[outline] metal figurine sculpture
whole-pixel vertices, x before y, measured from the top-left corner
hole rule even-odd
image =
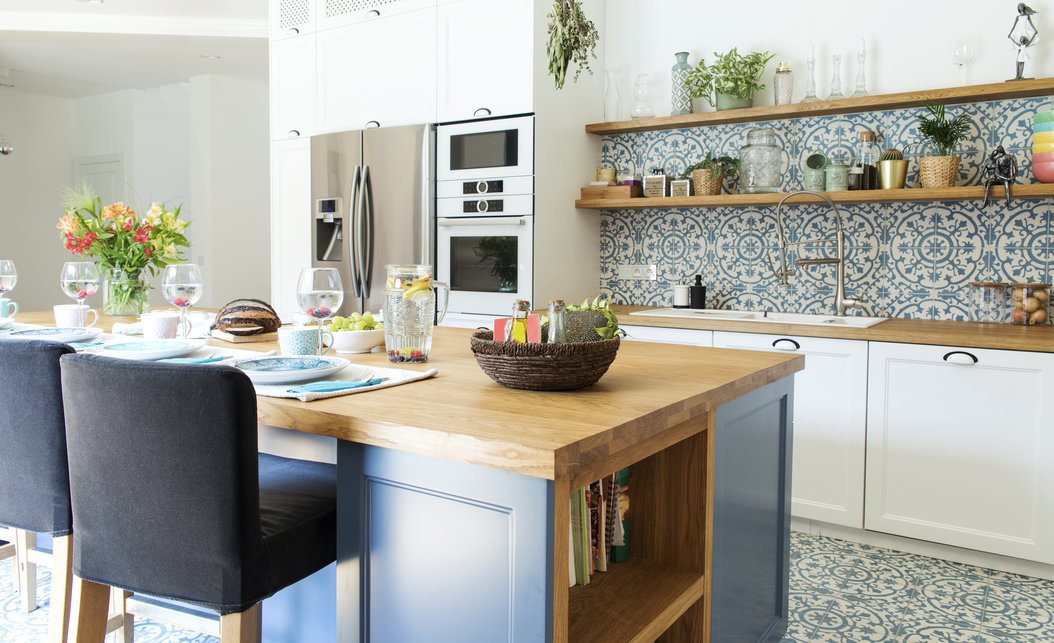
[[[1018,165],[1015,157],[1007,153],[1002,146],[998,146],[984,163],[981,169],[981,177],[984,184],[984,199],[982,207],[987,207],[989,203],[989,193],[992,185],[1001,183],[1004,187],[1007,207],[1011,206],[1011,185],[1015,183],[1018,170]]]
[[[1010,80],[1026,80],[1023,75],[1025,63],[1028,57],[1027,50],[1035,44],[1038,39],[1038,30],[1034,24],[1032,18],[1037,12],[1024,3],[1019,3],[1017,7],[1018,13],[1008,37],[1017,49],[1016,70],[1016,77]],[[1021,22],[1024,17],[1024,23]]]

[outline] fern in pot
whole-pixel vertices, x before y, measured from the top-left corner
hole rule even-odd
[[[694,194],[698,196],[715,196],[721,194],[723,184],[725,177],[733,177],[737,174],[740,162],[738,158],[727,156],[715,157],[708,153],[703,160],[689,166],[685,171],[685,176],[692,178]]]
[[[922,156],[918,159],[922,188],[941,188],[954,187],[958,179],[961,160],[954,152],[955,148],[968,137],[972,122],[966,114],[961,112],[953,118],[948,118],[944,104],[930,104],[925,106],[928,113],[919,117],[919,131],[922,139],[936,149],[937,155]]]
[[[709,66],[703,60],[690,72],[686,82],[693,98],[703,98],[713,107],[719,111],[753,106],[754,94],[766,88],[760,79],[768,62],[774,58],[774,54],[766,52],[754,52],[742,56],[735,48],[723,54],[715,52],[715,61]]]

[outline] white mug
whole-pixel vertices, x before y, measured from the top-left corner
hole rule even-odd
[[[317,326],[298,326],[290,327],[286,326],[278,329],[280,350],[283,355],[319,355],[319,338]],[[321,354],[328,353],[333,344],[333,335],[328,332],[322,332],[323,342],[329,345]]]
[[[0,319],[13,317],[19,312],[19,307],[17,303],[12,300],[0,297]]]
[[[89,328],[94,326],[98,320],[98,313],[86,305],[74,304],[58,305],[53,307],[55,322],[57,327],[62,328]],[[88,321],[89,316],[92,318]]]
[[[178,313],[168,312],[149,312],[141,315],[144,339],[172,339],[176,337],[179,326],[180,318]]]

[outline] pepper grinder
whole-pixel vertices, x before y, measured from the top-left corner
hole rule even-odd
[[[695,275],[695,284],[689,287],[690,309],[705,309],[706,293],[706,289],[703,285],[701,275]]]

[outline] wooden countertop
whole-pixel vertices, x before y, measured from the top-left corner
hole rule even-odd
[[[382,390],[308,402],[258,396],[258,415],[261,423],[352,441],[488,466],[549,479],[568,476],[647,441],[750,391],[793,374],[804,367],[804,357],[772,353],[624,342],[609,372],[594,387],[574,392],[536,392],[507,389],[493,382],[478,368],[469,346],[470,330],[437,327],[429,364],[400,366],[417,370],[438,368],[437,378]],[[384,352],[345,356],[359,364],[391,367]],[[232,344],[210,339],[213,345],[260,351],[276,349],[274,342]],[[53,324],[51,313],[19,314],[23,323]],[[104,318],[99,325],[109,330],[114,320]]]
[[[960,347],[1031,351],[1036,352],[1054,352],[1054,326],[1038,326],[1028,327],[1009,324],[988,324],[968,322],[903,319],[889,319],[870,328],[854,328],[723,320],[711,320],[633,315],[629,313],[657,309],[652,307],[616,305],[614,309],[621,325],[770,334],[916,344],[946,345]]]

